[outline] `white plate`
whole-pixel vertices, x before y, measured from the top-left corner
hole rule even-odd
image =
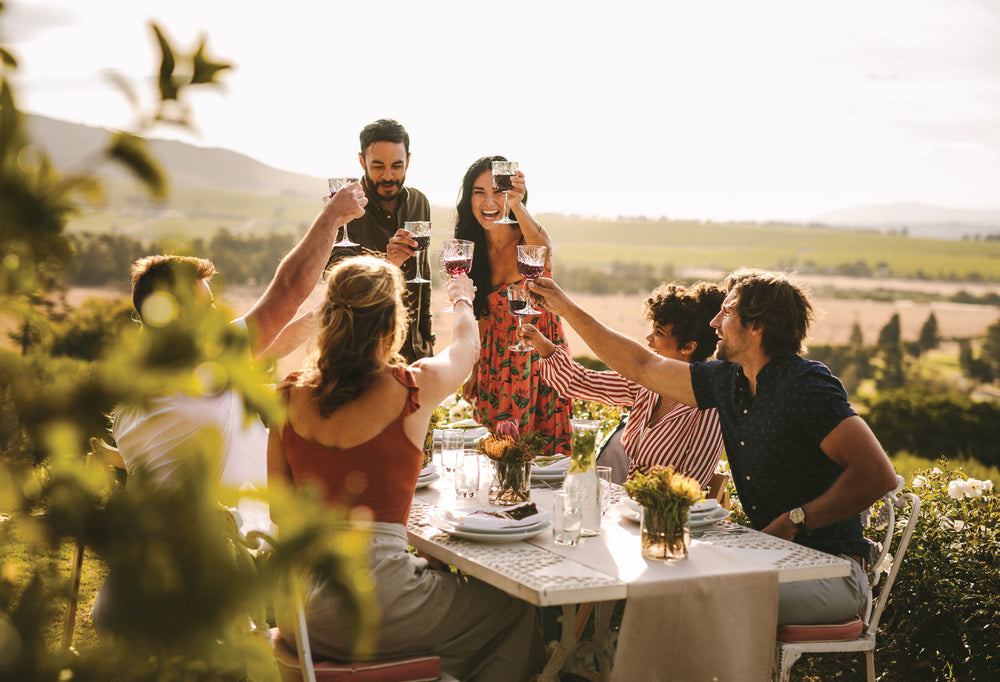
[[[541,509],[532,517],[537,517],[537,521],[531,524],[509,527],[466,526],[461,523],[461,517],[457,517],[458,521],[454,521],[443,513],[439,511],[433,512],[429,519],[430,524],[447,532],[455,531],[477,534],[519,534],[523,532],[537,530],[550,524],[551,512]]]
[[[536,526],[531,526],[526,528],[514,529],[517,532],[505,533],[470,531],[465,531],[454,529],[445,531],[454,537],[480,542],[489,543],[510,543],[532,538],[547,530],[551,525],[550,521],[545,521]]]
[[[730,515],[730,511],[724,508],[720,507],[715,511],[689,518],[689,528],[693,530],[706,527],[723,520],[727,519]]]
[[[415,489],[421,489],[426,487],[432,483],[440,479],[441,475],[437,473],[433,473],[427,476],[423,476],[419,477],[416,484]]]
[[[717,510],[706,514],[702,514],[697,516],[689,515],[689,528],[693,530],[706,527],[723,520],[727,519],[730,515],[730,511],[721,507]],[[640,511],[632,507],[624,500],[615,505],[615,509],[621,518],[638,523],[640,522]]]

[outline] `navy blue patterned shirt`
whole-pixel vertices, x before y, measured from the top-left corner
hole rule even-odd
[[[693,363],[690,369],[693,390],[699,409],[714,408],[718,410],[725,447],[739,499],[755,528],[764,528],[778,516],[823,495],[844,469],[821,450],[820,443],[844,419],[856,414],[848,402],[846,391],[825,365],[792,354],[771,360],[758,374],[756,395],[751,395],[748,379],[739,365],[723,361]],[[796,537],[795,542],[833,554],[845,553],[868,556],[868,542],[862,535],[860,516],[855,516]]]

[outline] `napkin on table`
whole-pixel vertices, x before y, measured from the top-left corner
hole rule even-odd
[[[548,464],[541,466],[532,464],[531,471],[533,474],[560,473],[565,472],[569,467],[571,461],[570,457],[566,456],[556,460]]]
[[[494,514],[498,513],[496,509],[480,508],[463,513],[448,510],[444,512],[444,517],[458,529],[478,530],[477,529],[493,530],[510,528],[511,529],[533,526],[548,518],[549,512],[539,509],[535,514],[519,519],[514,519],[502,516],[503,512],[499,512],[500,516]]]

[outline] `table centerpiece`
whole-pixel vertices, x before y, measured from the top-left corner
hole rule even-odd
[[[480,449],[494,463],[495,473],[489,495],[490,503],[507,506],[529,501],[530,497],[530,480],[531,464],[534,459],[545,451],[547,440],[541,433],[535,432],[520,433],[517,424],[508,420],[499,422],[496,426],[494,432],[482,441]]]
[[[697,480],[674,472],[672,467],[653,466],[647,474],[638,471],[624,484],[625,492],[642,507],[641,522],[641,539],[642,555],[647,558],[667,561],[686,558],[689,550],[690,534],[688,523],[690,506],[704,498],[700,485]]]

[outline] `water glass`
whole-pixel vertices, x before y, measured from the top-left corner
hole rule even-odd
[[[465,449],[460,452],[455,469],[455,485],[456,497],[463,498],[471,498],[477,495],[480,482],[479,457],[478,451],[473,449]]]
[[[455,471],[459,455],[464,451],[465,437],[465,432],[461,429],[445,429],[442,433],[442,443],[441,447],[442,457],[442,465],[446,471],[451,472]]]
[[[600,502],[602,514],[606,513],[610,505],[612,478],[612,468],[608,466],[597,466],[596,468],[598,479],[600,486]]]
[[[556,545],[569,546],[576,546],[580,536],[582,513],[578,500],[564,491],[554,491],[553,496],[552,521],[554,542]]]

